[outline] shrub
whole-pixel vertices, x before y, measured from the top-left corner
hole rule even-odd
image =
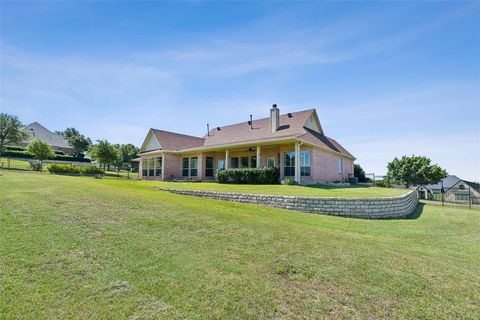
[[[25,147],[17,146],[5,146],[5,150],[10,151],[26,151],[26,148]]]
[[[82,174],[86,175],[90,175],[105,174],[105,170],[99,167],[91,166],[84,166],[86,167],[82,167],[81,170]]]
[[[283,184],[288,185],[294,185],[298,183],[292,178],[286,178],[283,180]]]
[[[33,160],[29,162],[30,164],[30,168],[31,166],[32,170],[37,171],[41,171],[42,169],[42,162],[38,160]]]
[[[80,171],[80,167],[68,164],[50,164],[47,166],[47,170],[51,173],[62,174],[80,174],[81,170]]]
[[[229,169],[219,170],[217,174],[217,181],[220,183],[245,184],[279,184],[279,170],[276,168],[242,168],[240,169]]]
[[[376,180],[374,181],[373,182],[373,186],[378,187],[389,188],[390,186],[390,182],[389,184],[388,180]]]
[[[63,155],[57,154],[53,157],[46,158],[49,160],[65,161],[80,162],[91,162],[91,160],[86,158],[80,157],[76,157],[69,155]],[[22,158],[27,159],[31,159],[34,157],[26,151],[6,150],[0,154],[4,157]]]

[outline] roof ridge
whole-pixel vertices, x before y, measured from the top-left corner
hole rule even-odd
[[[151,130],[158,131],[166,133],[178,135],[187,137],[192,138],[201,139],[199,140],[204,140],[204,138],[186,134],[174,132],[172,131],[163,130],[159,129],[151,128]]]

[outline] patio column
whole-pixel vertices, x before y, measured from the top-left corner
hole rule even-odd
[[[143,177],[143,160],[144,159],[140,158],[139,165],[139,176],[141,180]]]
[[[294,162],[295,168],[294,166],[295,172],[295,181],[298,183],[300,183],[300,178],[301,174],[300,169],[300,145],[297,141],[295,144],[295,164]]]
[[[225,169],[228,169],[229,167],[229,151],[227,148],[225,151]]]
[[[161,168],[161,177],[162,181],[164,181],[165,173],[165,157],[163,151],[161,154],[162,163]]]
[[[257,145],[256,152],[256,168],[260,168],[261,166],[261,150],[259,145]]]

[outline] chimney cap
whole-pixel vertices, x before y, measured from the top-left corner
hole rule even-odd
[[[277,104],[273,104],[272,106],[273,108],[277,108]]]

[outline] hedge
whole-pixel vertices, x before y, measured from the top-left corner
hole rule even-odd
[[[34,157],[26,151],[4,150],[6,151],[1,152],[1,156],[6,157],[12,157],[29,159],[33,159]],[[91,162],[91,160],[84,158],[76,157],[68,155],[62,155],[58,154],[54,157],[52,157],[47,160],[51,160],[66,161],[79,162]]]
[[[217,179],[218,183],[245,184],[278,184],[280,175],[278,168],[243,168],[239,169],[229,169],[219,170],[217,174]]]
[[[79,175],[81,174],[86,175],[90,175],[103,174],[106,172],[101,168],[92,166],[88,166],[82,167],[69,164],[50,164],[47,166],[47,170],[51,173],[60,174],[74,174]]]
[[[25,147],[17,146],[5,146],[5,150],[18,151],[26,151],[26,148]]]

